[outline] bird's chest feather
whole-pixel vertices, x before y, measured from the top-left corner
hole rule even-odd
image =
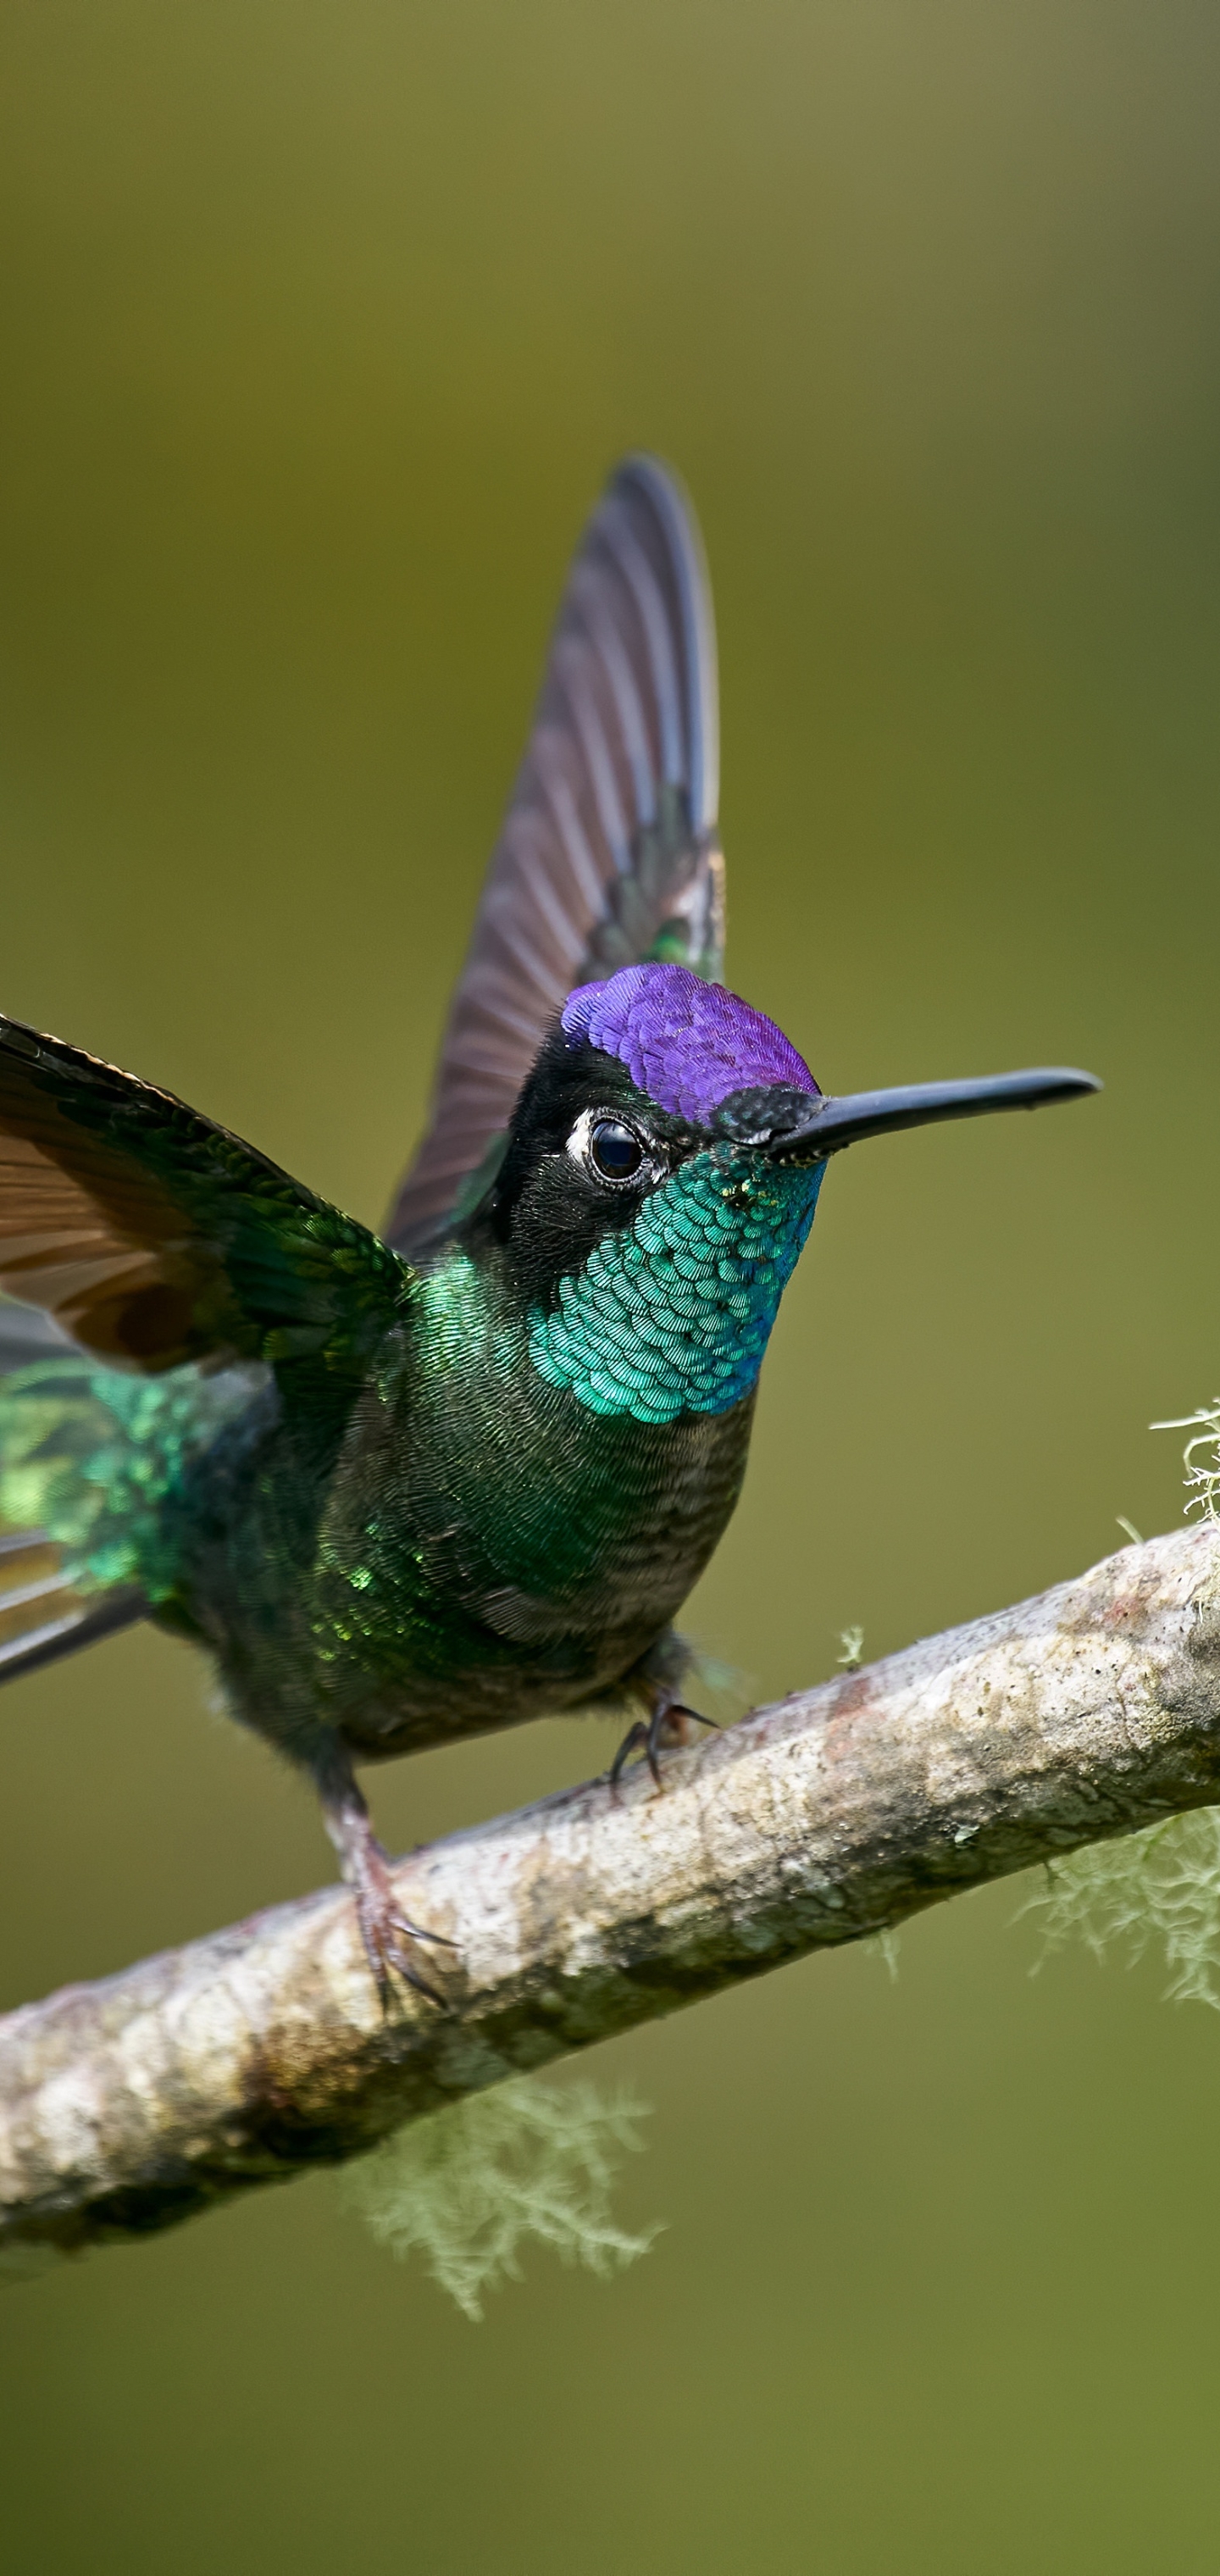
[[[523,1664],[583,1681],[630,1658],[667,1622],[711,1553],[740,1490],[753,1407],[748,1395],[725,1412],[664,1424],[598,1416],[541,1377],[529,1358],[528,1335],[483,1315],[467,1315],[459,1349],[406,1348],[362,1400],[337,1471],[324,1527],[319,1570],[329,1613],[361,1660],[433,1675]]]
[[[358,1672],[477,1690],[507,1672],[584,1692],[625,1668],[667,1624],[705,1565],[735,1505],[745,1467],[757,1372],[775,1308],[813,1213],[809,1176],[759,1209],[730,1161],[718,1159],[699,1191],[656,1193],[632,1227],[621,1229],[543,1307],[517,1296],[505,1271],[452,1250],[425,1279],[417,1308],[360,1400],[333,1482],[319,1557],[319,1617],[330,1638],[336,1687]]]

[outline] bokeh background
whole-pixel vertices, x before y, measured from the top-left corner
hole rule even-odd
[[[693,1609],[699,1633],[768,1694],[828,1672],[853,1621],[873,1654],[1045,1586],[1180,1514],[1179,1444],[1144,1427],[1217,1388],[1218,487],[1219,22],[1204,0],[410,0],[8,0],[0,23],[3,399],[0,913],[4,1004],[182,1093],[375,1222],[418,1122],[444,1001],[523,735],[567,552],[612,460],[645,443],[678,463],[703,516],[721,627],[731,980],[778,1017],[834,1088],[1064,1059],[1100,1070],[1106,1097],[1076,1111],[882,1141],[835,1169],[768,1363],[747,1497]],[[8,2293],[0,2310],[0,2460],[6,2569],[43,2576],[381,2576],[618,2576],[618,2572],[1214,2576],[1220,2269],[1220,2029],[1162,2004],[1155,1964],[1128,1977],[1067,1957],[1030,1982],[1038,1937],[1005,1887],[928,1917],[904,1936],[897,1982],[867,1953],[809,1963],[602,2054],[656,2109],[621,2212],[670,2222],[649,2258],[607,2287],[536,2258],[477,2329],[374,2247],[326,2176]],[[0,1750],[0,1973],[6,2002],[97,1973],[319,1881],[330,1861],[307,1796],[213,1715],[189,1655],[137,1634],[5,1692]],[[596,1728],[540,1727],[379,1773],[378,1816],[398,1845],[524,1800],[605,1760]]]

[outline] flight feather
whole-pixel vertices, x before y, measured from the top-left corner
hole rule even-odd
[[[718,844],[718,707],[714,623],[702,546],[693,512],[675,477],[651,457],[638,455],[619,467],[586,529],[572,566],[552,637],[530,739],[488,873],[474,929],[447,1023],[427,1130],[386,1226],[387,1241],[408,1255],[426,1246],[490,1175],[517,1093],[570,989],[646,959],[677,962],[717,981],[723,969],[723,863]]]

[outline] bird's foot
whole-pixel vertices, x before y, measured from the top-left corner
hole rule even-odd
[[[717,1723],[662,1692],[657,1692],[650,1716],[634,1722],[616,1752],[609,1774],[610,1786],[616,1787],[632,1754],[638,1752],[647,1763],[656,1787],[660,1789],[661,1781],[659,1757],[662,1752],[688,1745],[693,1739],[691,1729],[696,1725],[715,1729]]]
[[[408,1944],[428,1944],[455,1950],[457,1945],[449,1938],[411,1921],[401,1910],[385,1850],[373,1831],[368,1809],[345,1755],[331,1746],[317,1774],[326,1826],[338,1853],[344,1878],[352,1889],[364,1949],[386,2012],[395,1994],[395,1976],[441,2009],[448,2009],[446,1997],[421,1972]]]
[[[446,1998],[420,1971],[407,1944],[430,1944],[454,1950],[456,1945],[446,1937],[415,1923],[401,1911],[386,1857],[371,1835],[354,1886],[357,1917],[367,1958],[379,1990],[384,2011],[389,2009],[394,1993],[394,1975],[441,2009],[447,2009]]]

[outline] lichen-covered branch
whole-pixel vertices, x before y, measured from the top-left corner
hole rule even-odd
[[[667,1762],[661,1794],[638,1772],[613,1792],[603,1780],[414,1853],[395,1873],[407,1913],[456,1941],[445,2012],[411,1992],[386,2016],[371,1983],[348,1896],[330,1889],[92,1985],[71,1988],[0,2021],[0,2247],[22,2258],[164,2227],[238,2190],[357,2152],[409,2117],[677,2008],[815,1948],[870,1934],[961,1890],[1220,1796],[1220,1531],[1210,1524],[1125,1549],[1076,1582],[788,1699]]]

